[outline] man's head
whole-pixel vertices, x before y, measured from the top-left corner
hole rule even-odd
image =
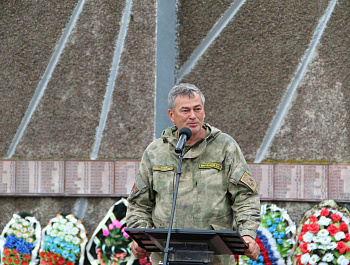
[[[174,111],[174,108],[176,103],[176,99],[178,95],[186,96],[190,98],[194,98],[195,97],[195,93],[197,93],[200,95],[202,102],[204,108],[205,100],[205,98],[203,94],[200,90],[199,88],[198,88],[194,85],[186,83],[182,83],[178,85],[175,85],[170,91],[168,95],[168,108]]]
[[[188,127],[192,132],[192,136],[188,143],[189,144],[193,144],[205,136],[205,129],[203,128],[203,124],[205,116],[204,109],[204,103],[205,99],[203,94],[196,86],[189,84],[180,84],[173,87],[169,93],[168,98],[168,104],[169,108],[168,113],[170,120],[175,123],[180,131],[183,127]]]

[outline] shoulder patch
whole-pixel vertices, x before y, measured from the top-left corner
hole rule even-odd
[[[153,171],[162,171],[160,172],[173,171],[174,169],[174,165],[161,166],[159,165],[154,165],[152,168]]]
[[[240,179],[240,183],[241,182],[251,189],[251,190],[255,193],[257,189],[257,184],[255,180],[246,172],[244,172],[244,173]]]
[[[208,169],[213,168],[219,170],[219,171],[222,170],[222,165],[218,163],[200,163],[199,166],[200,169]]]

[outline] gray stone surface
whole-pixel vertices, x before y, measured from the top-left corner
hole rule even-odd
[[[124,1],[87,1],[80,16],[48,85],[47,89],[16,150],[14,157],[19,158],[85,158],[90,156],[95,135],[98,124],[110,68],[112,62],[115,43],[119,29],[119,24],[124,6]]]
[[[349,127],[350,107],[350,94],[349,87],[350,83],[349,68],[350,42],[349,38],[342,38],[350,34],[350,28],[345,26],[348,22],[350,18],[350,5],[349,1],[339,1],[335,8],[317,51],[311,64],[309,65],[308,70],[299,87],[296,96],[285,120],[270,149],[266,159],[275,160],[319,161],[332,162],[346,162],[350,161],[350,152],[349,154],[350,143],[349,139],[350,133]]]
[[[113,158],[118,159],[129,158],[140,158],[144,150],[153,139],[154,131],[154,106],[155,84],[155,55],[156,27],[155,23],[156,15],[156,0],[151,1],[133,1],[132,14],[127,36],[125,42],[124,52],[122,56],[120,74],[117,79],[113,97],[112,105],[109,113],[98,156],[101,158]]]
[[[69,18],[78,0],[46,1],[38,1],[32,0],[24,1],[6,0],[0,2],[0,93],[0,157],[4,157],[19,126],[26,111],[30,101],[53,53],[57,41],[63,29],[68,22]]]
[[[208,100],[206,106],[206,120],[234,137],[240,145],[248,161],[253,161],[268,127],[275,113],[279,103],[298,66],[299,61],[307,48],[314,30],[327,5],[327,1],[310,1],[306,2],[296,1],[247,1],[217,39],[198,62],[193,71],[184,78],[184,82],[194,83],[203,90]]]

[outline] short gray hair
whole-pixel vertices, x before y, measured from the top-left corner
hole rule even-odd
[[[205,99],[205,98],[203,94],[200,90],[199,88],[198,88],[194,85],[187,83],[180,83],[182,84],[175,85],[170,91],[168,95],[168,108],[174,111],[175,106],[175,102],[178,95],[188,96],[189,98],[193,98],[195,95],[195,93],[198,93],[200,96],[204,107]]]

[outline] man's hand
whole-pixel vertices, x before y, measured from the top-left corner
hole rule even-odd
[[[248,246],[244,253],[246,256],[252,260],[257,260],[258,256],[259,256],[260,248],[258,244],[256,243],[254,239],[249,236],[243,236],[243,238],[245,242]]]
[[[131,249],[134,255],[137,259],[142,259],[146,257],[149,253],[144,249],[140,247],[137,243],[138,242],[133,241],[132,244]]]

